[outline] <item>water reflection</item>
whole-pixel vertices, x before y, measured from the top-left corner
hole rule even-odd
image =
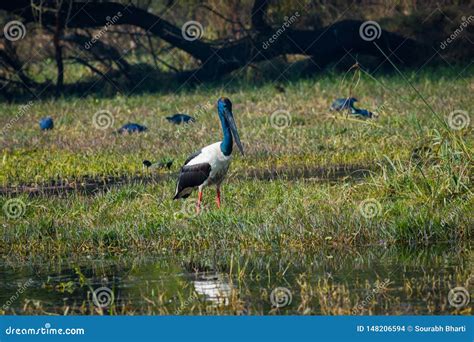
[[[227,279],[226,281],[224,275],[217,273],[212,274],[206,274],[198,275],[196,280],[192,281],[195,290],[197,294],[204,296],[205,300],[210,301],[213,305],[218,306],[224,305],[225,306],[229,305],[232,287]]]
[[[245,253],[238,255],[212,251],[191,256],[183,255],[179,256],[90,260],[66,260],[60,263],[41,263],[19,264],[4,260],[0,261],[0,314],[86,314],[97,313],[90,292],[104,285],[112,290],[115,298],[112,309],[115,314],[234,314],[245,311],[249,314],[275,314],[275,309],[269,298],[271,292],[277,287],[289,288],[293,296],[291,305],[278,309],[277,314],[437,314],[472,313],[470,307],[456,308],[449,304],[448,295],[450,289],[460,286],[468,287],[467,291],[472,291],[471,284],[468,280],[472,272],[469,248],[445,248],[389,249],[370,246],[359,252],[328,249],[312,255],[277,252],[270,254]]]

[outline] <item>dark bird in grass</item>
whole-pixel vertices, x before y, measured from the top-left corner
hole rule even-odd
[[[222,97],[217,101],[217,109],[223,134],[223,140],[207,146],[191,155],[185,162],[180,172],[176,188],[174,199],[187,198],[196,187],[199,190],[196,211],[199,213],[201,205],[203,188],[212,185],[216,186],[217,194],[216,202],[219,209],[221,204],[221,198],[220,187],[228,171],[230,165],[234,139],[238,148],[243,155],[244,153],[233,115],[231,102],[228,98]]]
[[[116,132],[120,134],[126,133],[130,133],[143,132],[147,130],[147,127],[144,126],[136,123],[128,123],[124,125]]]
[[[192,117],[186,114],[174,114],[174,115],[166,117],[166,119],[170,122],[175,124],[188,123],[195,122],[195,118]]]
[[[285,93],[286,91],[284,87],[280,85],[275,85],[275,89],[279,92],[281,93]]]
[[[427,146],[421,146],[412,150],[411,159],[414,163],[418,165],[424,162],[428,162],[433,159],[433,151],[431,147]]]
[[[371,118],[373,117],[373,113],[365,109],[361,109],[353,107],[351,107],[350,110],[351,114],[360,116],[364,118]]]
[[[354,103],[358,101],[357,99],[352,97],[347,97],[349,98],[339,98],[335,100],[332,104],[330,108],[331,111],[339,111],[348,110],[351,114],[359,116],[363,118],[371,118],[373,117],[373,113],[365,109],[360,109],[355,107]]]
[[[40,119],[39,124],[41,130],[50,130],[54,128],[54,123],[52,118],[50,117],[45,117]]]
[[[354,104],[354,103],[358,101],[356,98],[351,97],[349,98],[339,98],[335,100],[332,104],[330,108],[331,111],[340,111],[352,108]]]
[[[173,160],[171,159],[162,159],[161,161],[154,163],[148,160],[144,160],[143,163],[144,167],[145,167],[148,169],[156,169],[165,168],[169,170],[171,167],[173,163]]]

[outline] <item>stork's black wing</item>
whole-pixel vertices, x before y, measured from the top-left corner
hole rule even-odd
[[[177,185],[175,194],[174,199],[187,198],[191,193],[194,188],[200,186],[209,176],[211,170],[211,166],[207,163],[203,163],[191,165],[187,165],[191,160],[198,156],[201,152],[201,149],[188,157],[181,169]]]
[[[210,164],[206,163],[200,163],[202,164],[189,165],[191,166],[186,165],[182,167],[178,180],[178,182],[174,199],[187,198],[191,193],[194,188],[199,186],[204,183],[209,176],[211,169]]]

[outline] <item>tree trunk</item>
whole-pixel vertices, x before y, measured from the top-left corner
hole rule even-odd
[[[59,9],[56,14],[56,26],[54,32],[53,39],[53,43],[55,50],[55,57],[57,68],[56,94],[57,98],[62,92],[64,81],[64,69],[62,53],[62,49],[60,41],[60,38],[62,34],[63,25],[61,24],[60,13]]]
[[[225,44],[209,43],[199,39],[192,41],[186,40],[182,35],[180,28],[159,17],[133,5],[127,6],[112,2],[76,2],[60,8],[60,15],[65,17],[68,10],[70,19],[67,24],[68,28],[89,28],[105,26],[109,22],[105,19],[121,14],[115,25],[132,25],[143,28],[174,46],[188,53],[202,63],[198,70],[190,70],[180,74],[179,78],[186,81],[192,75],[194,80],[203,81],[216,79],[225,75],[252,62],[267,60],[287,54],[301,54],[311,57],[316,64],[322,68],[333,61],[337,61],[348,52],[355,54],[366,54],[379,57],[396,53],[396,62],[409,66],[418,63],[426,51],[424,46],[412,40],[384,30],[380,32],[380,38],[375,41],[367,41],[361,38],[359,31],[363,21],[345,20],[323,28],[312,30],[293,30],[289,26],[273,28],[264,22],[264,15],[269,3],[265,0],[256,0],[252,9],[252,22],[254,33],[236,41]],[[26,21],[35,21],[30,0],[0,1],[0,8],[19,15]],[[42,16],[42,24],[47,25],[54,25],[56,19],[47,10]],[[270,38],[274,41],[269,44]]]

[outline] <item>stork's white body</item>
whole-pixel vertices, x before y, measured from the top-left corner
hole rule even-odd
[[[217,142],[201,149],[199,152],[192,156],[187,161],[183,167],[181,173],[176,189],[176,193],[181,197],[187,196],[197,187],[201,193],[204,187],[215,185],[218,190],[228,171],[231,161],[231,155],[227,156],[223,153],[220,146],[222,142]],[[181,182],[181,176],[185,172],[189,178],[185,181]],[[186,171],[192,169],[192,172]],[[204,173],[206,177],[202,177]]]
[[[211,166],[211,170],[209,176],[199,187],[201,189],[204,187],[211,185],[215,185],[219,186],[224,179],[227,173],[232,159],[231,155],[225,156],[221,150],[220,146],[221,142],[217,142],[207,146],[202,149],[200,154],[199,154],[188,162],[186,165],[189,166],[203,163],[207,163]]]

